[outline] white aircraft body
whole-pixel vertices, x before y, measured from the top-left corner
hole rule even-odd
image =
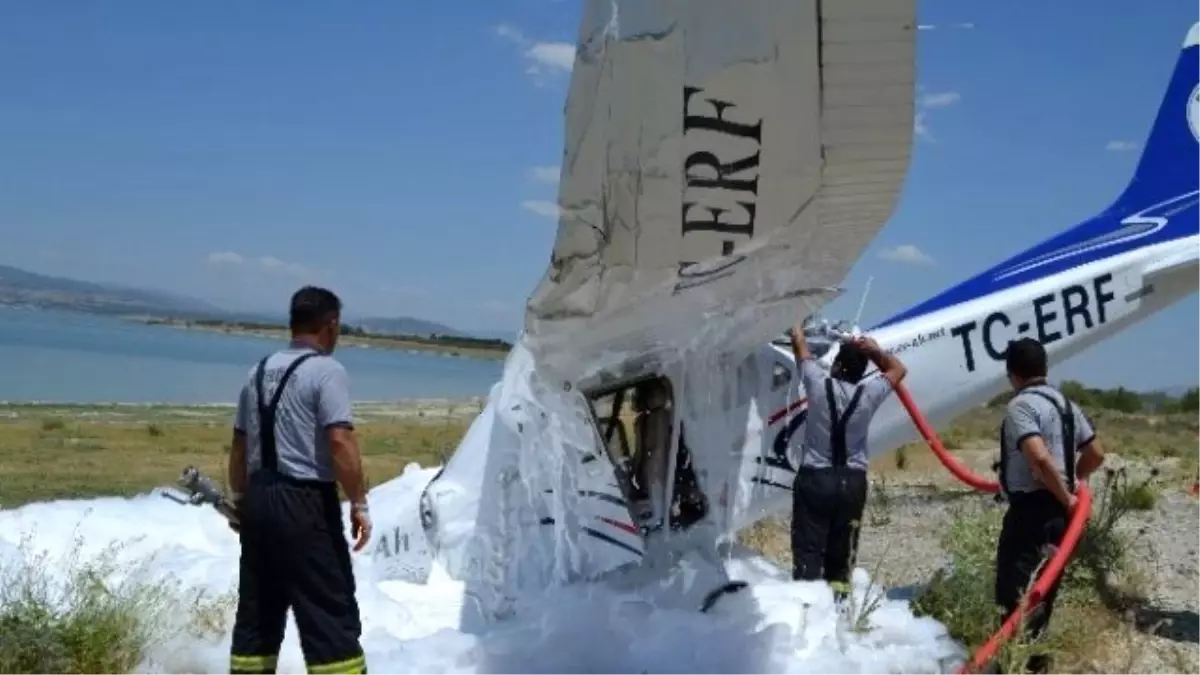
[[[890,212],[907,166],[912,124],[913,3],[840,0],[836,3],[665,0],[652,6],[631,2],[587,2],[567,112],[567,151],[560,197],[563,211],[551,269],[531,300],[526,333],[510,355],[502,380],[446,465],[413,493],[412,507],[378,515],[374,570],[383,577],[423,583],[435,563],[463,581],[475,603],[463,626],[504,616],[516,594],[550,585],[634,574],[661,575],[687,551],[717,561],[738,530],[790,508],[798,444],[808,409],[790,349],[771,338],[837,292],[835,286]],[[865,331],[909,366],[906,386],[935,426],[983,403],[1006,387],[1002,351],[1017,336],[1036,337],[1056,364],[1197,291],[1200,244],[1198,27],[1188,34],[1128,189],[1099,214]],[[624,405],[649,381],[665,387],[667,423],[656,453],[666,451],[665,480],[652,490],[630,457],[645,457],[646,422],[623,423],[639,414]],[[877,413],[869,432],[873,457],[919,437],[894,396]],[[815,322],[808,331],[815,350],[828,365],[838,345]],[[711,229],[747,216],[764,226],[750,237]],[[703,212],[710,230],[687,232],[686,222],[704,199],[724,205]],[[687,125],[706,126],[715,150],[697,149]],[[747,192],[732,199],[701,193],[723,181]],[[734,125],[734,139],[719,139],[721,124]],[[799,84],[790,92],[778,87],[783,76]],[[644,517],[647,510],[666,517],[661,525]],[[662,94],[684,81],[690,92]],[[674,212],[656,200],[669,192]],[[775,126],[782,119],[822,121]]]

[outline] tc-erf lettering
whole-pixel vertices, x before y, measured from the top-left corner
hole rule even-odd
[[[763,120],[738,121],[734,102],[704,97],[702,88],[685,87],[683,91],[683,132],[685,139],[692,140],[692,133],[699,132],[753,141],[753,151],[737,157],[721,157],[711,148],[700,148],[689,153],[684,160],[685,193],[681,206],[681,236],[685,238],[690,234],[708,232],[718,235],[713,241],[720,245],[702,258],[734,255],[737,242],[753,238],[756,217]],[[684,259],[678,262],[680,280],[676,292],[728,275],[728,270],[745,258],[740,257],[704,270],[689,269],[697,261]]]
[[[1070,285],[1056,292],[1044,294],[1033,299],[1028,310],[1019,314],[1032,317],[1032,321],[1016,320],[1004,311],[992,312],[981,320],[966,322],[950,329],[951,336],[960,338],[964,360],[968,373],[976,370],[975,334],[977,330],[983,354],[994,361],[1004,360],[1008,342],[1024,337],[1033,337],[1045,346],[1069,336],[1105,324],[1108,318],[1108,306],[1116,297],[1109,288],[1113,280],[1111,272],[1093,278],[1090,283]]]

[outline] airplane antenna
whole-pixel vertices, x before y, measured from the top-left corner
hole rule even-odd
[[[853,320],[853,325],[856,331],[859,327],[861,318],[865,305],[866,300],[870,290],[871,284],[873,280],[873,276],[870,276],[867,281],[855,316]]]

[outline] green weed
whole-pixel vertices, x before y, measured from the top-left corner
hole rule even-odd
[[[229,604],[228,599],[210,599],[199,593],[189,598],[172,579],[153,580],[143,566],[118,562],[119,546],[111,546],[90,560],[80,557],[81,541],[77,539],[71,552],[61,561],[52,561],[46,553],[22,556],[0,569],[0,673],[128,673],[142,663],[150,646],[185,631],[197,638],[218,634],[225,630]],[[191,611],[187,621],[179,622],[181,607]],[[47,570],[66,570],[63,577],[52,576]],[[26,553],[30,547],[28,538],[21,547]]]

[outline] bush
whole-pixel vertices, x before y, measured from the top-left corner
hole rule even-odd
[[[1076,381],[1068,380],[1061,383],[1060,390],[1079,405],[1085,407],[1095,407],[1108,409],[1126,413],[1137,413],[1143,409],[1143,401],[1140,395],[1123,387],[1118,387],[1114,389],[1100,389],[1087,387]]]
[[[993,592],[995,573],[994,556],[1001,525],[1003,510],[988,506],[965,507],[958,513],[941,539],[942,548],[950,558],[950,567],[937,573],[913,603],[914,613],[919,616],[929,616],[944,624],[953,637],[972,648],[985,642],[998,626],[999,613],[994,603]]]
[[[148,648],[185,630],[198,637],[224,630],[227,599],[208,600],[200,592],[186,598],[172,579],[151,581],[144,566],[121,565],[117,562],[118,546],[110,547],[91,560],[79,559],[80,540],[61,565],[55,565],[45,553],[28,558],[18,557],[15,563],[0,568],[0,673],[129,673],[145,659]],[[192,610],[184,623],[179,620],[181,606]],[[48,571],[56,568],[64,571],[64,578],[54,578]]]
[[[1179,402],[1178,407],[1181,412],[1195,412],[1200,411],[1200,389],[1196,388],[1191,388],[1182,396]]]
[[[1016,638],[997,656],[1001,672],[1020,672],[1028,655],[1037,650],[1052,650],[1068,662],[1085,663],[1095,655],[1095,636],[1107,622],[1115,621],[1114,615],[1097,616],[1096,611],[1121,612],[1143,601],[1127,554],[1132,543],[1117,527],[1130,512],[1145,508],[1148,493],[1152,500],[1155,494],[1152,481],[1130,484],[1124,471],[1107,471],[1095,495],[1092,516],[1063,579],[1047,641],[1035,646]],[[938,572],[913,603],[915,614],[932,617],[945,625],[951,635],[973,651],[989,639],[1004,618],[994,604],[995,552],[1004,510],[979,504],[960,512],[943,536],[942,545],[952,561],[949,569]],[[1118,591],[1116,579],[1124,579],[1126,586]]]

